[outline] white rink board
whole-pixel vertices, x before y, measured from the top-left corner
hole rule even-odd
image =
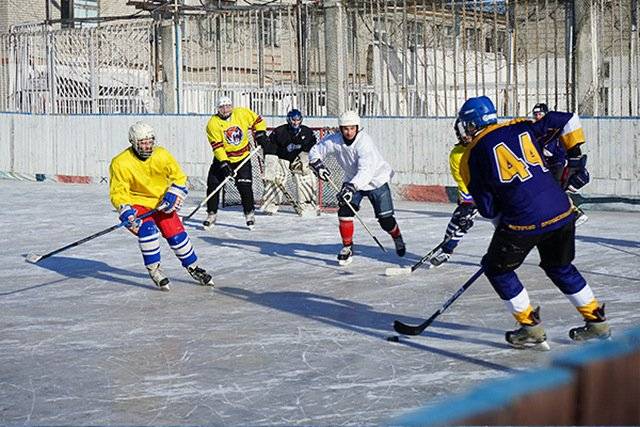
[[[107,177],[110,159],[127,146],[127,130],[130,125],[141,118],[156,128],[159,143],[167,147],[180,161],[188,175],[205,179],[211,160],[211,150],[204,131],[209,115],[170,116],[59,116],[0,114],[0,171],[26,174],[71,175]],[[396,172],[393,184],[436,185],[455,185],[448,171],[448,154],[455,141],[452,118],[363,118],[363,127],[370,133]],[[587,141],[584,150],[589,156],[588,167],[593,181],[584,191],[585,195],[591,194],[635,197],[640,196],[640,126],[638,119],[612,118],[582,119]],[[304,123],[310,126],[336,126],[336,119],[307,117]],[[266,117],[268,126],[276,126],[285,122],[282,117]]]

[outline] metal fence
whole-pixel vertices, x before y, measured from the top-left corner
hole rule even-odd
[[[0,37],[0,110],[39,113],[81,114],[86,113],[211,113],[216,97],[229,94],[236,104],[247,106],[264,115],[283,115],[294,106],[310,115],[321,116],[330,113],[328,95],[337,86],[346,99],[344,105],[369,116],[452,116],[467,97],[484,94],[493,98],[501,115],[526,115],[536,102],[547,102],[551,107],[599,115],[640,115],[640,77],[638,71],[637,0],[351,0],[340,3],[345,17],[342,27],[327,21],[326,2],[229,8],[176,16],[173,20],[147,19],[79,29],[57,29],[41,26],[18,27]],[[328,80],[327,68],[337,64],[345,68],[344,81]],[[329,33],[344,41],[344,52],[328,57],[336,46],[328,46]]]

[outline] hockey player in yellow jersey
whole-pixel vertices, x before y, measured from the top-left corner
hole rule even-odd
[[[180,219],[177,214],[188,192],[186,187],[187,177],[176,160],[165,148],[156,146],[154,129],[145,122],[137,122],[129,128],[129,139],[131,146],[114,157],[110,165],[110,198],[113,205],[118,211],[120,219],[133,234],[137,236],[144,263],[154,283],[163,291],[169,291],[169,281],[160,268],[161,257],[159,239],[160,233],[164,237],[189,274],[203,286],[213,286],[212,276],[197,265],[198,258]],[[138,217],[154,209],[158,210],[143,220]]]
[[[433,266],[438,267],[449,260],[454,250],[464,236],[473,225],[473,220],[478,214],[474,202],[460,173],[460,162],[467,145],[472,139],[464,133],[459,120],[457,120],[454,125],[457,141],[450,153],[449,160],[450,172],[458,187],[458,197],[457,206],[447,227],[445,234],[446,243],[431,257],[430,261]]]
[[[209,170],[207,182],[207,195],[211,194],[216,187],[227,177],[234,175],[236,186],[240,195],[247,226],[252,230],[255,224],[252,170],[250,160],[240,166],[241,161],[250,155],[251,148],[248,136],[252,131],[254,139],[258,145],[263,146],[268,140],[266,133],[267,125],[260,115],[247,108],[241,107],[234,107],[230,97],[224,96],[218,100],[217,107],[218,111],[210,119],[206,127],[207,138],[213,150],[213,161]],[[207,217],[203,224],[206,229],[210,229],[215,223],[219,202],[219,195],[216,194],[207,200]]]

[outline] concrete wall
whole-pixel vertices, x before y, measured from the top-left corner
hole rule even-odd
[[[169,149],[182,164],[188,175],[205,178],[211,159],[211,152],[203,131],[209,116],[200,115],[186,116],[59,116],[0,114],[0,172],[35,174],[107,177],[110,159],[128,145],[127,136],[128,126],[142,118],[156,128],[158,142]],[[418,119],[396,118],[365,119],[362,126],[374,137],[383,154],[395,170],[394,184],[428,186],[455,186],[448,172],[448,153],[454,142],[451,118],[424,118]],[[593,180],[584,193],[637,198],[640,194],[640,121],[632,119],[583,119],[587,143],[584,150],[589,156],[588,165]],[[336,119],[306,117],[304,123],[310,126],[335,126]],[[275,126],[285,122],[283,117],[266,117],[268,125]]]

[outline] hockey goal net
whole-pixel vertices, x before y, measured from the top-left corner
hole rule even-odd
[[[261,151],[254,155],[251,160],[252,165],[253,187],[254,197],[257,207],[261,206],[264,190],[264,184],[262,179],[264,168],[264,157]],[[316,200],[321,211],[334,211],[338,206],[336,195],[336,191],[329,185],[320,180],[316,180]],[[231,179],[225,186],[222,191],[222,206],[235,206],[241,204],[240,195],[233,181]],[[325,164],[330,171],[334,182],[340,187],[344,174],[333,155],[329,155],[324,161]],[[327,128],[311,127],[318,142],[324,137],[338,131],[337,128]],[[296,188],[290,176],[286,183],[286,188],[293,197],[297,199]],[[283,200],[281,205],[288,205],[287,201]],[[273,128],[269,128],[268,130],[269,134]],[[255,146],[253,141],[250,141],[252,146]]]

